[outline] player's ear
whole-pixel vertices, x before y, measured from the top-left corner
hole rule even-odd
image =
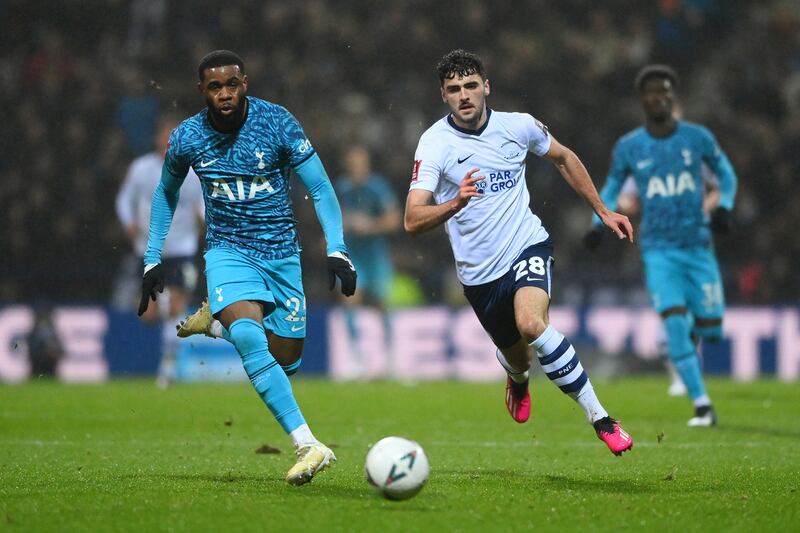
[[[443,84],[442,85],[440,88],[442,100],[445,103],[447,103],[445,88]]]
[[[197,85],[198,90],[202,95],[203,91],[203,82],[201,81],[199,81]]]
[[[245,93],[247,92],[248,84],[248,79],[247,75],[244,75],[242,79],[243,93]]]
[[[489,96],[490,92],[490,84],[488,79],[487,79],[485,80],[484,81],[484,96]]]

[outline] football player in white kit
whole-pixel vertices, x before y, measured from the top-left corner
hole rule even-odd
[[[618,237],[633,242],[633,231],[628,218],[608,209],[601,200],[588,172],[575,154],[555,140],[544,125],[527,113],[496,112],[486,107],[485,100],[491,91],[480,57],[457,49],[445,55],[437,65],[443,99],[451,111],[422,134],[416,152],[404,220],[405,229],[414,235],[444,224],[453,250],[457,273],[466,297],[497,348],[496,357],[507,372],[506,405],[514,421],[525,423],[530,416],[529,372],[533,350],[549,379],[581,406],[599,438],[618,456],[632,447],[632,439],[601,405],[571,343],[548,322],[553,246],[539,218],[529,209],[530,198],[525,178],[526,158],[529,151],[552,162],[570,185]]]
[[[157,373],[157,385],[164,389],[175,377],[175,358],[179,343],[174,334],[174,325],[178,318],[184,315],[198,280],[198,274],[195,262],[199,246],[200,233],[203,228],[204,206],[201,187],[194,184],[184,188],[177,205],[170,234],[166,240],[163,253],[168,297],[160,299],[158,306],[152,305],[142,316],[144,321],[151,324],[162,323],[161,359]],[[156,132],[154,150],[137,158],[129,165],[126,177],[116,199],[116,210],[119,219],[140,258],[144,255],[148,240],[151,202],[153,193],[161,178],[161,171],[171,131],[181,122],[176,118],[167,116],[160,120]],[[194,172],[190,169],[189,181],[193,181]]]

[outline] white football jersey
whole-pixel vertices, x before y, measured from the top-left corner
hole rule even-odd
[[[528,113],[512,113],[487,110],[487,121],[481,129],[475,131],[459,128],[449,115],[436,122],[421,137],[416,151],[410,189],[421,189],[433,192],[437,205],[450,200],[458,195],[460,183],[470,169],[477,167],[485,179],[477,184],[483,196],[471,198],[468,205],[444,223],[452,248],[459,280],[466,285],[478,285],[498,279],[508,271],[512,262],[524,249],[547,239],[549,235],[529,208],[530,197],[525,177],[527,151],[542,157],[550,149],[551,137],[546,127]]]
[[[153,192],[160,181],[164,157],[154,151],[136,158],[130,165],[124,182],[116,198],[116,209],[119,220],[125,226],[135,225],[139,231],[135,244],[135,251],[142,257],[146,248],[149,232],[150,213]],[[195,255],[198,250],[198,241],[204,209],[202,190],[195,172],[190,169],[186,180],[181,188],[178,204],[163,249],[163,257],[182,257]]]

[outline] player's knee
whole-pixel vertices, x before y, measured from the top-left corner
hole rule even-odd
[[[271,346],[271,350],[275,358],[282,367],[290,366],[294,364],[298,361],[302,359],[302,352],[298,351],[281,349],[276,349]]]
[[[291,376],[295,374],[299,369],[302,363],[302,357],[298,357],[294,362],[287,364],[282,364],[280,365],[284,371],[287,376]]]
[[[678,306],[676,307],[671,307],[660,312],[661,317],[665,320],[669,317],[677,315],[682,316],[687,315],[688,309],[684,306]]]
[[[299,361],[301,361],[304,343],[304,339],[282,337],[274,334],[269,334],[269,344],[270,350],[277,361],[285,369],[296,364],[299,366]]]
[[[540,336],[544,332],[548,325],[544,319],[540,317],[530,317],[517,320],[517,328],[527,343],[529,343]]]
[[[716,343],[722,340],[723,331],[721,322],[717,323],[707,324],[696,324],[694,330],[697,335],[707,342]]]

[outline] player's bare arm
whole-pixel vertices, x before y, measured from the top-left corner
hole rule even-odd
[[[608,227],[621,239],[627,239],[633,243],[633,229],[628,217],[608,209],[602,201],[595,186],[590,177],[587,170],[576,154],[570,149],[559,143],[556,139],[552,138],[550,148],[544,157],[554,164],[567,182],[592,208],[604,223]]]
[[[710,186],[706,191],[703,200],[703,211],[708,214],[712,213],[720,204],[721,196],[720,190],[718,186]]]
[[[406,203],[404,226],[407,232],[414,234],[419,234],[434,228],[442,224],[466,206],[471,198],[481,196],[475,184],[484,179],[484,175],[476,175],[480,169],[474,168],[467,172],[460,184],[459,193],[456,197],[440,204],[435,204],[432,192],[420,189],[413,189],[409,192]]]

